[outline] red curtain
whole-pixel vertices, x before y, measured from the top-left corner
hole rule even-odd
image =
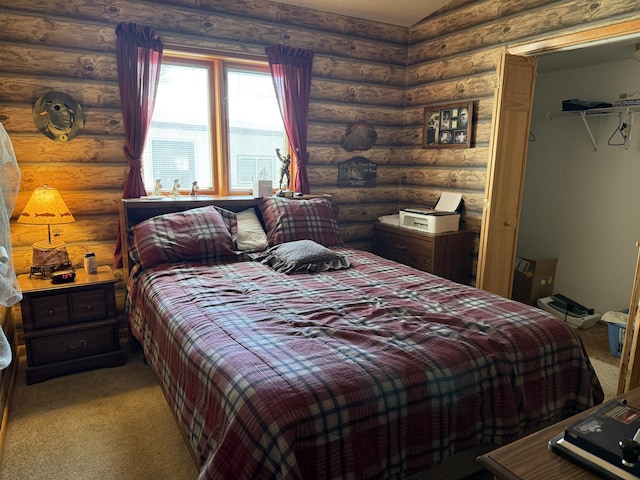
[[[122,22],[116,28],[116,47],[118,76],[126,143],[124,149],[129,166],[129,171],[124,187],[123,198],[138,198],[146,195],[142,174],[142,158],[148,129],[152,119],[162,59],[163,43],[161,39],[151,28],[131,23]],[[121,268],[122,260],[120,230],[118,230],[113,262],[114,268]]]
[[[265,51],[267,55],[276,93],[288,140],[296,159],[296,174],[293,184],[294,192],[309,193],[309,183],[306,168],[309,156],[307,149],[308,116],[312,70],[313,52],[287,46],[277,45],[266,47]]]

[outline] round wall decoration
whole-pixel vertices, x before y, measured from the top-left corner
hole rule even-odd
[[[33,116],[34,122],[38,130],[45,135],[55,141],[62,142],[66,142],[71,140],[77,136],[82,130],[84,126],[84,120],[81,106],[68,94],[59,92],[48,92],[37,99],[33,107]]]

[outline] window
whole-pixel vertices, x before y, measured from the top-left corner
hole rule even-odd
[[[170,190],[177,179],[183,191],[189,191],[193,181],[197,181],[201,193],[228,194],[246,194],[251,190],[253,179],[262,178],[272,179],[274,187],[278,186],[281,165],[275,151],[277,147],[286,155],[288,151],[288,144],[267,63],[245,62],[215,57],[187,56],[164,52],[155,107],[143,158],[143,176],[146,190],[153,191],[157,178],[161,180],[164,190]]]

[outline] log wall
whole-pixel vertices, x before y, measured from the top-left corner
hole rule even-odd
[[[631,2],[614,0],[605,2],[589,1],[517,0],[481,0],[471,2],[457,1],[410,28],[407,62],[407,79],[405,113],[405,156],[403,162],[399,200],[401,206],[409,204],[429,204],[435,201],[442,190],[452,189],[462,192],[465,203],[463,218],[466,228],[479,232],[482,218],[494,96],[499,80],[496,74],[497,63],[505,47],[543,39],[609,24],[640,18],[640,6]],[[468,150],[421,149],[423,115],[424,107],[466,101],[474,101],[474,131],[472,137],[472,148]]]
[[[371,234],[370,222],[380,213],[395,209],[398,197],[398,174],[402,153],[404,98],[408,29],[259,1],[246,2],[188,1],[155,2],[90,0],[67,2],[61,5],[34,0],[19,3],[2,0],[0,6],[3,22],[0,34],[0,57],[6,60],[0,64],[0,119],[11,137],[22,172],[21,192],[15,208],[14,218],[20,213],[35,186],[47,183],[58,188],[77,221],[59,229],[60,238],[66,242],[73,261],[79,263],[85,251],[95,251],[100,263],[109,264],[115,239],[118,206],[127,170],[127,163],[123,154],[124,134],[120,110],[115,51],[115,27],[121,21],[135,22],[152,26],[163,39],[167,49],[176,46],[263,56],[265,45],[283,43],[315,50],[309,141],[311,186],[315,194],[337,184],[337,163],[353,157],[339,147],[347,125],[356,120],[373,122],[378,132],[378,143],[366,156],[379,163],[378,186],[368,192],[343,190],[340,201],[345,207],[341,213],[345,239],[351,242],[366,242]],[[31,111],[34,101],[46,91],[59,91],[71,94],[83,107],[86,127],[80,136],[65,144],[52,141],[36,130]],[[44,235],[43,228],[13,223],[12,232],[16,272],[26,272],[29,268],[32,243]],[[365,215],[350,208],[365,201],[373,209]]]
[[[100,264],[110,264],[116,235],[118,205],[127,172],[115,53],[115,27],[121,20],[152,26],[167,45],[263,56],[265,45],[282,43],[315,51],[309,119],[310,193],[330,193],[340,208],[339,219],[345,240],[357,246],[369,246],[373,223],[379,215],[394,213],[403,205],[433,205],[443,190],[461,191],[465,202],[464,228],[479,232],[482,212],[496,79],[495,68],[503,47],[588,27],[640,17],[640,9],[634,2],[611,0],[604,2],[577,0],[457,0],[409,29],[260,0],[71,0],[67,2],[0,0],[0,120],[11,137],[23,176],[14,221],[35,187],[47,183],[58,188],[77,221],[59,229],[73,261],[80,266],[84,251],[95,251]],[[470,150],[421,149],[423,110],[427,106],[469,100],[474,102],[473,136]],[[50,90],[68,93],[84,108],[85,130],[69,143],[56,143],[38,132],[32,120],[32,106],[37,98]],[[337,188],[337,164],[359,154],[379,164],[375,188]],[[12,222],[13,249],[16,272],[28,272],[33,241],[44,239],[45,229]],[[355,121],[371,121],[378,133],[377,145],[365,152],[346,153],[339,147],[347,125]],[[118,304],[123,305],[122,288]]]

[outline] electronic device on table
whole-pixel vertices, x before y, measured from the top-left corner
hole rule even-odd
[[[638,480],[640,476],[640,409],[629,406],[624,402],[612,401],[607,403],[594,413],[583,418],[568,426],[563,433],[553,438],[548,442],[550,450],[567,458],[594,472],[604,478],[616,480]]]

